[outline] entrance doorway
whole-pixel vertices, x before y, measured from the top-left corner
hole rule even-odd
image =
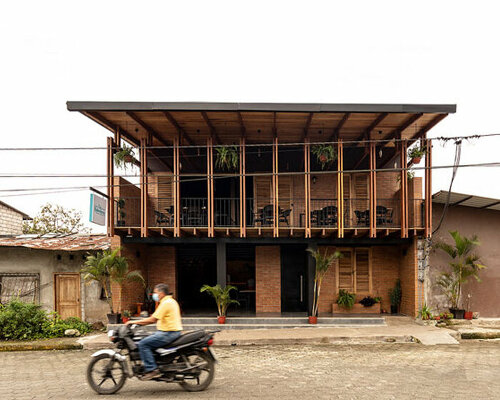
[[[307,285],[307,259],[306,246],[294,245],[281,245],[281,312],[307,312],[308,296]]]
[[[55,309],[61,318],[61,319],[65,319],[69,317],[81,317],[80,296],[80,275],[77,273],[55,273],[54,278],[55,304]]]
[[[210,313],[215,316],[216,310],[216,305],[213,299],[206,293],[200,293],[200,288],[205,284],[212,286],[217,283],[216,256],[216,245],[178,245],[177,250],[178,300],[183,314],[206,314]]]
[[[236,297],[240,305],[230,305],[229,312],[231,316],[238,315],[253,315],[255,312],[255,297],[256,293],[255,284],[255,245],[240,244],[234,245],[228,244],[226,248],[226,261],[227,269],[226,284],[234,286],[238,289],[238,293],[231,292],[232,298]]]

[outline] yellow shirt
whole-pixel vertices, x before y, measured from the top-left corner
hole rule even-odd
[[[153,317],[157,318],[157,329],[161,331],[182,331],[182,325],[179,305],[175,299],[171,296],[166,295],[162,298],[156,310],[152,315]]]

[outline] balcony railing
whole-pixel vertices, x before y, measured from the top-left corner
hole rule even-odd
[[[336,229],[339,221],[338,204],[337,199],[310,199],[310,214],[311,228]],[[273,198],[247,198],[245,214],[247,227],[274,228]],[[182,198],[180,204],[180,227],[208,227],[208,198]],[[290,199],[280,198],[278,209],[278,227],[283,228],[305,228],[306,224],[305,202],[303,198],[294,198]],[[369,197],[344,199],[344,211],[343,215],[345,228],[369,228],[370,222]],[[240,226],[240,198],[214,198],[214,227],[236,228]],[[158,198],[148,197],[148,227],[173,227],[175,223],[174,207],[172,198]],[[115,227],[140,227],[140,197],[122,197],[115,200]],[[399,228],[401,223],[401,206],[399,198],[386,199],[377,197],[376,218],[376,228]],[[411,199],[408,205],[408,214],[409,228],[416,228],[420,229],[424,227],[425,205],[425,199]]]

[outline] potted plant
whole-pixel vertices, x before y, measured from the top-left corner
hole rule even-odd
[[[389,296],[391,304],[391,314],[397,314],[399,310],[400,302],[401,304],[402,292],[401,283],[399,279],[398,279],[394,288],[390,289],[389,294]]]
[[[346,290],[340,288],[337,300],[337,304],[341,307],[346,309],[350,309],[354,306],[355,300],[355,293],[351,293]]]
[[[125,199],[121,198],[117,201],[117,211],[118,215],[117,222],[117,226],[125,226],[125,218],[126,214],[124,210],[125,204]]]
[[[220,146],[216,148],[217,156],[215,164],[217,168],[224,169],[229,171],[232,170],[236,170],[238,167],[238,161],[239,159],[238,154],[238,150],[236,146]]]
[[[378,301],[374,298],[370,296],[366,296],[358,303],[362,304],[365,307],[370,307],[377,303]]]
[[[419,313],[420,318],[423,320],[427,320],[432,319],[433,316],[430,308],[425,304],[424,304],[420,310]]]
[[[130,313],[128,310],[124,310],[122,316],[122,323],[127,323],[130,319],[131,314]]]
[[[308,319],[310,324],[316,324],[319,310],[319,300],[322,282],[324,277],[328,271],[330,267],[334,261],[339,259],[343,256],[339,251],[335,251],[335,252],[329,256],[327,250],[323,253],[318,250],[314,250],[308,249],[308,250],[312,255],[315,260],[315,275],[314,279],[313,302],[312,307],[311,314]]]
[[[235,287],[227,284],[224,288],[218,284],[214,286],[203,285],[199,292],[206,292],[214,298],[217,305],[218,313],[218,324],[225,324],[227,308],[232,304],[239,304],[238,300],[231,299],[231,294],[229,293],[233,290],[239,290]]]
[[[317,157],[317,161],[321,164],[323,170],[332,163],[337,159],[337,153],[332,145],[323,144],[319,144],[312,147],[312,153]]]
[[[134,156],[134,152],[132,147],[124,144],[114,155],[114,163],[117,168],[122,168],[126,170],[128,165],[137,164],[137,161]]]
[[[437,242],[434,247],[443,251],[451,258],[449,272],[442,272],[436,283],[441,289],[448,300],[450,307],[450,311],[455,319],[463,319],[465,310],[459,307],[461,303],[462,287],[467,282],[470,277],[474,277],[478,282],[481,282],[479,275],[480,270],[487,267],[480,263],[480,258],[477,254],[473,253],[474,248],[480,244],[476,234],[470,238],[463,236],[457,231],[451,231],[450,234],[454,241],[453,246],[444,242]]]
[[[470,304],[472,295],[469,292],[466,299],[466,310],[464,314],[464,318],[468,320],[472,320],[473,318],[473,313],[474,312],[470,311]]]
[[[411,148],[408,152],[408,156],[413,164],[419,164],[421,161],[422,156],[424,155],[426,151],[425,147],[419,147],[418,146]]]

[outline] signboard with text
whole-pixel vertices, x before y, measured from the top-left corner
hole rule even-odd
[[[89,221],[102,226],[106,225],[106,210],[107,206],[106,199],[102,197],[92,193],[90,195],[90,210]]]

